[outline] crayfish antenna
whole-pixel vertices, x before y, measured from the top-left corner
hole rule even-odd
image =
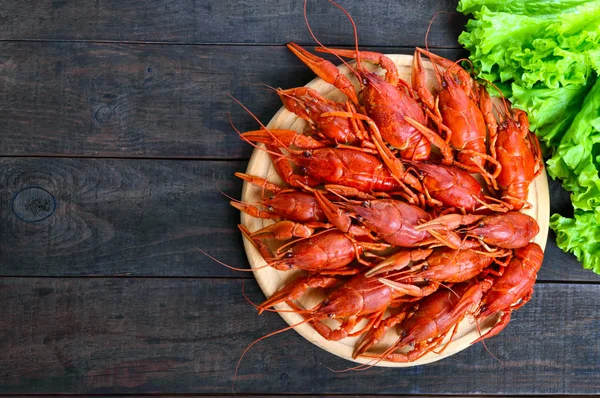
[[[266,91],[273,92],[277,92],[278,89],[270,85],[263,83],[251,83],[248,85],[253,86],[260,86],[264,87]]]
[[[229,117],[230,123],[232,127],[240,137],[241,139],[250,145],[257,149],[262,150],[268,153],[273,156],[277,157],[286,158],[286,157],[283,153],[279,152],[272,151],[252,142],[245,137],[244,136],[242,132],[236,127],[233,121],[230,113],[229,112]]]
[[[215,262],[225,267],[235,271],[246,272],[253,272],[253,271],[262,269],[268,267],[269,265],[268,263],[262,266],[254,268],[237,268],[227,264],[221,261],[210,255],[206,252],[200,248],[196,248],[197,252],[198,251]]]
[[[331,372],[336,373],[344,373],[350,371],[364,371],[369,369],[375,366],[382,361],[385,360],[386,356],[390,354],[397,349],[396,347],[396,343],[382,353],[376,356],[373,356],[372,359],[365,363],[356,366],[350,367],[344,369],[338,370],[333,369],[325,365]],[[362,354],[358,357],[365,357],[368,355]]]
[[[327,229],[323,230],[306,237],[296,239],[286,243],[278,248],[276,252],[280,253],[284,252],[288,247],[301,241],[307,240],[313,238],[317,236],[331,231],[331,227]],[[277,264],[277,260],[276,260],[272,262],[272,266]],[[281,259],[284,260],[286,259]]]
[[[502,91],[497,85],[490,81],[484,78],[479,77],[479,79],[483,80],[486,84],[492,86],[498,93],[502,101],[502,105],[504,109],[505,115],[509,115],[510,113],[509,108],[506,102],[507,101]],[[499,114],[498,108],[497,108],[495,104],[494,107]],[[471,64],[473,66],[472,61],[468,60]]]
[[[488,353],[491,357],[498,361],[501,365],[504,365],[504,362],[491,352],[484,340],[480,340],[484,348]],[[480,325],[478,320],[475,316],[475,322],[480,338],[483,336],[482,334]]]
[[[219,186],[216,178],[215,177],[216,170],[213,174],[213,182],[214,180],[215,187],[219,193],[231,201],[240,204],[244,204],[246,203],[242,201],[231,196],[223,191]]]
[[[312,29],[308,20],[307,11],[307,4],[308,0],[304,0],[304,16],[305,22],[311,36],[316,43],[327,52],[334,55],[336,57],[344,64],[348,67],[357,78],[362,85],[360,74],[346,61],[340,56],[332,52],[317,38]],[[342,7],[338,4],[332,0],[327,0],[331,3],[337,7],[345,13],[349,17],[354,29],[355,43],[357,53],[358,51],[358,39],[356,27],[354,22],[347,11]],[[357,64],[360,68],[360,54],[357,58]]]
[[[246,354],[249,350],[251,348],[256,344],[265,339],[292,329],[303,324],[313,320],[313,318],[307,318],[302,321],[279,330],[270,333],[255,340],[249,345],[246,347],[237,363],[235,370],[233,379],[232,384],[232,391],[235,391],[235,385],[240,364],[241,364],[242,360]]]
[[[284,313],[291,313],[289,312],[298,313],[310,313],[313,311],[309,310],[292,309],[286,310],[266,308],[265,308],[260,305],[255,303],[249,298],[245,292],[244,285],[245,287],[245,280],[242,280],[242,294],[245,300],[256,309],[260,311],[261,313],[267,311],[265,312]]]
[[[460,298],[460,297],[451,287],[453,286],[450,284],[445,284],[440,282],[436,282],[438,285],[443,287],[450,291],[453,294],[458,298]]]
[[[447,11],[439,11],[434,14],[434,15],[430,21],[428,25],[428,26],[425,37],[425,47],[427,52],[430,52],[428,44],[429,40],[429,36],[433,23],[438,16],[439,15],[443,13],[449,15]],[[432,65],[435,71],[436,79],[438,80],[438,84],[441,85],[441,73],[438,68],[437,64],[434,62],[432,62]]]
[[[360,371],[367,370],[375,366],[379,363],[385,360],[387,356],[391,354],[398,349],[402,348],[401,343],[402,345],[402,337],[400,337],[397,342],[391,345],[390,347],[380,354],[376,355],[367,353],[360,355],[364,357],[369,357],[374,358],[365,364],[360,365],[352,368],[348,368],[348,370],[353,370]]]
[[[274,141],[281,147],[292,153],[295,152],[287,146],[277,137],[259,120],[257,116],[252,113],[243,103],[232,95],[228,94],[231,98],[247,112],[263,129],[267,131]],[[270,154],[280,157],[285,157],[285,155],[278,153],[262,148],[256,144],[252,143],[247,139],[243,135],[235,126],[232,121],[231,114],[229,114],[230,123],[234,129],[240,136],[243,140],[249,143],[256,148],[259,148],[266,151]]]
[[[349,12],[336,2],[332,0],[328,0],[328,1],[342,11],[346,16],[349,20],[352,26],[353,30],[355,46],[356,56],[357,67],[360,69],[361,68],[361,64],[360,53],[358,45],[358,37],[357,28],[355,23]]]

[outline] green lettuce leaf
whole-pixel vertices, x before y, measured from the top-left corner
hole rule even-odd
[[[576,210],[573,218],[568,218],[555,214],[551,218],[550,227],[555,231],[557,236],[556,240],[558,245],[563,251],[573,253],[582,264],[585,269],[591,269],[596,273],[600,274],[600,209],[596,208],[595,211],[586,211]]]
[[[468,21],[465,31],[459,37],[459,42],[471,52],[471,59],[480,77],[487,80],[505,82],[510,80],[527,89],[533,88],[537,84],[542,84],[548,88],[556,88],[569,85],[587,85],[594,67],[598,65],[597,57],[600,35],[600,0],[586,2],[572,9],[572,12],[558,15],[552,18],[546,18],[491,10],[484,4],[475,12],[475,18]],[[461,1],[458,8],[474,9],[473,5],[460,7],[467,2]],[[515,3],[508,0],[507,4]]]
[[[494,12],[504,12],[512,14],[527,15],[541,17],[553,18],[558,14],[571,10],[581,5],[589,2],[589,0],[521,0],[517,1],[495,0],[460,0],[457,10],[466,14],[480,11],[483,6]]]
[[[600,207],[600,79],[597,79],[593,87],[584,100],[582,108],[565,134],[551,159],[547,163],[547,169],[552,178],[561,178],[564,188],[572,192],[571,199],[575,209],[592,210]]]
[[[584,97],[589,90],[588,86],[571,85],[555,89],[545,88],[541,88],[527,89],[513,82],[511,89],[511,94],[509,98],[515,107],[525,110],[528,113],[531,129],[536,132],[541,141],[548,149],[557,146],[560,142],[564,134],[581,108]]]

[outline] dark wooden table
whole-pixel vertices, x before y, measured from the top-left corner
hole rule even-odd
[[[258,316],[242,295],[242,283],[253,301],[264,299],[251,274],[230,271],[198,253],[200,247],[229,264],[245,268],[247,262],[236,226],[240,215],[216,189],[239,198],[241,186],[232,173],[245,170],[251,148],[239,140],[229,124],[228,111],[240,130],[256,129],[257,124],[226,95],[232,92],[266,123],[281,104],[261,83],[287,88],[306,84],[314,75],[283,46],[288,41],[313,44],[304,23],[301,0],[97,1],[1,1],[0,11],[0,393],[137,394],[230,394],[235,364],[243,350],[252,340],[287,325],[276,313]],[[241,364],[235,394],[330,394],[485,395],[590,394],[600,392],[600,277],[582,269],[572,256],[560,252],[551,233],[533,300],[515,315],[507,330],[483,347],[481,343],[436,364],[400,370],[377,368],[362,372],[333,373],[327,368],[342,369],[351,364],[327,353],[292,332],[277,335],[253,347]],[[347,1],[342,2],[357,20],[361,45],[389,53],[411,53],[415,45],[423,45],[426,28],[436,11],[455,9],[455,1]],[[310,1],[310,22],[324,44],[352,46],[351,26],[340,12],[324,1]],[[429,45],[454,60],[465,55],[455,41],[467,18],[452,14],[440,16],[432,26]],[[568,195],[552,182],[552,211],[569,213]]]

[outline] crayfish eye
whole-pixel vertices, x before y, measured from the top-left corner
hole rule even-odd
[[[284,254],[284,258],[291,258],[295,255],[291,252],[288,252]]]
[[[362,215],[357,215],[356,219],[357,219],[358,222],[363,222],[364,218]]]
[[[274,211],[273,206],[268,206],[267,209],[269,212],[273,212]]]
[[[446,81],[444,81],[446,80],[442,81],[441,85],[443,88],[447,88],[448,85]]]
[[[362,206],[365,208],[369,208],[370,206],[370,202],[368,201],[363,201]]]
[[[423,282],[428,284],[429,282],[429,278],[425,278],[423,281],[425,281]]]
[[[324,305],[328,305],[330,302],[330,300],[329,299],[325,299],[323,302]]]
[[[309,158],[313,155],[312,154],[311,152],[307,150],[308,151],[305,151],[304,150],[303,155],[305,158]]]
[[[307,167],[302,166],[301,168],[300,166],[300,169],[301,173],[306,174],[308,173],[308,171]]]
[[[425,271],[429,269],[429,265],[428,264],[424,264],[426,265],[423,265],[422,270]]]
[[[330,313],[328,314],[327,315],[328,318],[333,318],[334,316],[334,314]]]
[[[481,307],[481,311],[484,312],[487,310],[487,305],[485,304],[484,303]]]
[[[484,228],[485,227],[485,223],[484,222],[480,222],[478,226],[480,228]]]
[[[367,85],[368,84],[368,80],[365,78],[362,79],[362,84],[365,85]]]
[[[272,195],[269,197],[271,200],[275,199],[275,195]]]
[[[294,264],[289,264],[288,267],[289,269],[293,269],[295,267]]]

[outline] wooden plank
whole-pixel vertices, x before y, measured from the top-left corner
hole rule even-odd
[[[209,43],[266,44],[282,44],[289,41],[312,43],[303,16],[303,2],[294,0],[265,0],[241,3],[234,1],[213,0],[203,1],[186,0],[174,2],[132,1],[113,1],[100,2],[30,1],[16,3],[8,1],[0,8],[0,40],[72,40],[160,42],[205,44]],[[440,1],[426,0],[415,2],[408,0],[382,0],[371,2],[367,8],[358,0],[340,2],[349,11],[358,25],[360,45],[396,46],[405,45],[423,45],[428,24],[437,11],[450,11],[449,16],[441,15],[434,24],[429,39],[430,46],[457,46],[456,38],[468,18],[455,12],[456,2],[449,0]],[[310,2],[308,14],[311,26],[320,39],[325,43],[353,45],[353,37],[350,23],[342,13],[326,1]]]
[[[293,396],[307,396],[314,397],[359,398],[400,398],[404,397],[417,398],[431,398],[431,395],[416,395],[412,394],[402,395],[361,394],[321,394],[317,395],[313,394],[308,395],[304,394],[296,394]],[[204,397],[225,398],[245,396],[240,394],[230,393],[232,394],[170,394],[168,395],[160,394],[160,398],[191,397]],[[474,396],[478,398],[502,398],[504,397],[511,398],[515,395],[483,395],[479,394],[465,395],[453,395],[436,394],[436,396],[449,396],[453,398],[468,398]],[[251,397],[256,398],[280,398],[286,395],[276,394],[252,394]],[[597,395],[561,395],[561,398],[586,398],[597,397]],[[156,395],[135,394],[130,396],[138,398],[154,398]],[[3,398],[21,398],[23,395],[2,395]],[[113,398],[113,395],[94,395],[94,398]],[[38,395],[44,397],[53,397],[54,395],[45,395]],[[78,397],[83,395],[69,395],[73,397]]]
[[[300,397],[309,396],[315,398],[324,398],[328,397],[345,398],[401,398],[405,397],[416,398],[431,398],[433,395],[397,394],[392,395],[372,394],[359,394],[354,393],[350,394],[294,394],[295,397]],[[160,394],[160,398],[165,398],[188,397],[192,398],[196,397],[209,398],[227,398],[244,396],[249,396],[255,398],[279,398],[287,396],[280,394],[238,394],[234,393],[224,394],[210,394]],[[437,393],[435,396],[445,396],[455,398],[470,398],[474,396],[478,398],[510,398],[523,395],[480,394],[462,395]],[[597,395],[591,394],[578,394],[576,395],[560,395],[561,398],[588,398],[597,397]],[[141,398],[153,398],[157,395],[151,394],[131,394],[130,397]],[[39,397],[52,397],[61,395],[34,394],[26,396]],[[95,394],[93,398],[113,398],[115,395],[99,395]],[[20,398],[24,395],[4,395],[3,393],[2,398]],[[74,394],[75,395],[68,395],[74,397],[87,396]]]
[[[241,185],[233,176],[234,171],[245,170],[245,162],[138,160],[3,158],[0,163],[0,275],[112,275],[119,274],[180,276],[239,275],[213,262],[198,252],[196,248],[204,248],[225,262],[243,267],[247,265],[237,225],[240,212],[228,205],[228,200],[218,192],[217,186],[234,197],[239,197]],[[50,196],[31,194],[32,190],[46,193]]]
[[[4,355],[0,363],[0,393],[152,393],[167,392],[190,393],[232,393],[231,384],[236,363],[245,347],[256,338],[286,326],[276,314],[257,315],[241,295],[240,280],[182,279],[75,278],[70,279],[5,278],[0,281],[0,317],[0,348]],[[236,393],[279,394],[548,394],[593,394],[600,388],[597,375],[600,370],[599,319],[596,312],[600,304],[600,285],[539,284],[530,303],[515,313],[508,329],[486,343],[491,354],[478,344],[446,360],[417,368],[399,369],[376,368],[363,372],[334,373],[327,368],[343,370],[352,364],[318,349],[293,332],[276,335],[252,347],[241,363],[236,388]],[[262,297],[254,283],[246,281],[246,291],[253,300],[260,301]]]
[[[248,106],[265,124],[281,106],[279,98],[262,85],[287,88],[304,85],[314,78],[314,74],[284,47],[190,46],[94,44],[88,43],[6,43],[0,43],[0,109],[2,113],[0,120],[0,155],[9,156],[31,155],[48,156],[208,158],[248,158],[252,148],[240,140],[230,124],[229,116],[242,131],[260,128],[228,95],[232,94]],[[452,50],[439,53],[452,58],[461,56],[462,51]],[[411,48],[392,48],[385,51],[411,53]]]
[[[229,270],[199,253],[196,248],[202,248],[222,261],[237,267],[247,268],[247,261],[236,225],[239,221],[239,214],[218,191],[217,186],[235,198],[240,198],[241,184],[232,174],[246,169],[246,162],[170,160],[27,158],[26,158],[0,158],[0,254],[0,275],[64,276],[93,275],[178,276],[220,277],[252,276]],[[574,257],[560,252],[551,234],[544,265],[539,276],[541,280],[600,282],[600,276],[584,270]]]

